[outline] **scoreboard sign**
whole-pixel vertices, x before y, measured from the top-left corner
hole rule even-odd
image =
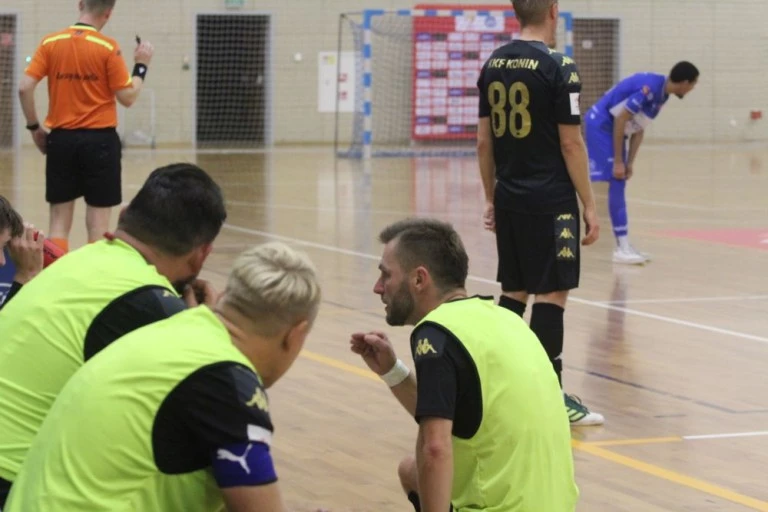
[[[448,140],[475,139],[477,130],[479,102],[477,84],[480,70],[487,59],[496,48],[509,42],[519,35],[519,24],[507,6],[472,6],[473,11],[491,11],[485,14],[474,14],[450,16],[425,14],[413,17],[413,65],[412,138],[416,140]],[[467,6],[421,5],[415,9],[461,10]]]

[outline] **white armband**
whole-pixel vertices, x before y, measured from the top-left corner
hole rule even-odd
[[[410,369],[404,364],[402,360],[398,359],[393,367],[393,368],[386,373],[380,376],[383,381],[391,388],[400,384],[410,375]]]

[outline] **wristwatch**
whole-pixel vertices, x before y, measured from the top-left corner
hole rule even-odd
[[[27,130],[31,131],[35,131],[39,129],[40,128],[40,124],[36,122],[37,123],[27,125],[26,128]]]

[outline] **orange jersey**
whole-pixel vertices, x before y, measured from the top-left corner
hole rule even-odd
[[[89,129],[117,127],[117,114],[115,92],[132,85],[132,80],[123,58],[118,44],[115,40],[100,33],[93,27],[86,25],[73,25],[62,31],[50,34],[44,37],[25,73],[38,80],[48,78],[49,109],[45,124],[50,128],[79,129]]]

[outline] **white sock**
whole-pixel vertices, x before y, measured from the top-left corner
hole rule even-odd
[[[617,237],[618,246],[621,250],[628,251],[630,250],[630,246],[629,242],[628,237],[627,235],[623,235]]]

